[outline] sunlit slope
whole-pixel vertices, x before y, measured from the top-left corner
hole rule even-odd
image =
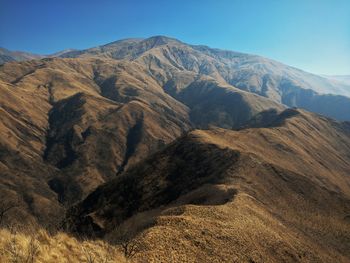
[[[139,231],[135,238],[143,241],[148,247],[138,259],[150,258],[167,260],[170,254],[176,263],[184,260],[209,262],[217,260],[228,262],[236,261],[301,262],[349,262],[350,214],[350,128],[348,123],[341,123],[300,110],[287,110],[264,123],[260,123],[261,128],[250,128],[239,131],[220,129],[193,131],[117,178],[100,187],[77,206],[69,211],[66,221],[70,225],[73,232],[89,233],[89,229],[95,229],[95,233],[108,236],[115,224],[120,224],[123,220],[134,221]]]
[[[233,128],[246,122],[257,113],[269,109],[283,110],[283,106],[269,99],[245,92],[209,77],[197,79],[191,74],[185,78],[180,74],[178,84],[187,79],[193,84],[174,96],[167,93],[146,67],[137,63],[110,59],[82,58],[69,59],[55,58],[39,60],[7,63],[0,67],[1,111],[0,147],[1,153],[1,187],[10,199],[18,199],[24,208],[20,212],[25,214],[34,212],[34,218],[41,217],[46,220],[51,217],[51,212],[62,215],[60,205],[69,205],[83,198],[98,186],[114,177],[195,127],[202,128],[213,126]],[[210,111],[204,119],[203,111]]]

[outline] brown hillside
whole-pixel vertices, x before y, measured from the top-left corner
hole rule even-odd
[[[76,201],[80,200],[101,184],[119,174],[150,154],[160,149],[194,127],[206,127],[214,125],[221,127],[236,127],[247,121],[256,113],[272,108],[282,110],[283,106],[268,99],[236,89],[229,85],[220,83],[211,78],[204,78],[199,80],[187,72],[177,72],[176,86],[186,82],[179,94],[169,95],[160,84],[159,80],[149,73],[150,68],[135,62],[117,60],[106,58],[78,58],[72,59],[48,58],[33,61],[7,63],[0,67],[0,87],[2,95],[0,99],[1,127],[0,131],[1,171],[1,188],[10,189],[5,185],[11,185],[11,193],[5,193],[19,200],[26,209],[22,209],[21,213],[32,211],[38,216],[35,207],[47,217],[45,203],[60,214],[59,203],[69,205]],[[210,114],[204,120],[200,116],[200,112],[210,108]],[[187,96],[192,94],[198,98],[202,103],[189,101]],[[224,104],[217,103],[229,94]],[[160,74],[169,74],[163,70]],[[21,187],[18,182],[25,182]]]
[[[144,66],[148,69],[148,75],[155,77],[161,86],[165,86],[170,82],[176,81],[178,74],[193,74],[197,76],[209,76],[222,83],[232,85],[242,90],[260,95],[291,107],[301,108],[340,120],[350,120],[350,91],[348,83],[335,82],[326,78],[291,67],[270,59],[255,55],[211,48],[199,45],[190,45],[175,39],[162,36],[155,36],[145,39],[127,39],[84,50],[65,53],[63,57],[106,58],[117,60],[131,61]]]
[[[137,257],[141,263],[144,258],[161,262],[170,258],[175,262],[339,262],[348,262],[350,258],[350,201],[350,131],[348,123],[341,123],[303,111],[291,109],[272,117],[266,128],[250,128],[239,131],[219,129],[193,131],[112,181],[100,187],[86,198],[81,204],[71,209],[66,222],[71,225],[71,230],[86,233],[92,229],[108,238],[113,235],[114,226],[125,220],[138,222],[133,226],[139,233],[134,237],[145,244],[145,250]]]

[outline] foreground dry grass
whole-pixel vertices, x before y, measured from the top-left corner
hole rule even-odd
[[[253,197],[239,192],[233,200],[223,205],[188,205],[170,208],[163,211],[155,219],[155,225],[143,233],[143,242],[147,244],[147,250],[133,258],[137,262],[226,262],[230,263],[261,262],[277,263],[282,262],[312,262],[316,263],[323,262],[349,262],[348,243],[349,232],[347,223],[328,217],[318,221],[316,216],[304,211],[291,209],[286,213],[277,213],[268,211],[264,205]],[[292,222],[285,221],[292,215]],[[304,212],[307,221],[301,217]],[[341,247],[341,239],[344,243]]]
[[[117,248],[102,241],[80,241],[64,233],[58,233],[54,235],[49,235],[46,231],[42,230],[30,233],[19,233],[5,229],[0,229],[0,262],[33,263],[48,263],[52,262],[59,263],[71,263],[77,262],[98,263],[127,262],[120,253]]]

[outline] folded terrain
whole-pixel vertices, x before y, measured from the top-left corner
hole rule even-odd
[[[269,118],[260,116],[254,120],[254,128],[247,128],[237,131],[223,129],[195,130],[177,140],[170,145],[111,181],[98,188],[81,203],[70,209],[66,221],[74,232],[106,236],[113,235],[115,226],[126,221],[134,222],[133,228],[138,230],[134,238],[144,243],[145,250],[138,257],[141,263],[143,258],[162,261],[172,256],[174,262],[191,261],[211,262],[217,260],[224,262],[348,262],[350,258],[350,176],[350,124],[338,122],[300,110],[289,109],[279,114],[269,112]]]
[[[200,45],[190,45],[175,39],[163,36],[156,36],[145,39],[124,39],[104,45],[84,50],[64,50],[48,56],[26,56],[30,59],[44,57],[64,57],[107,58],[115,60],[131,61],[146,66],[148,70],[147,74],[154,77],[162,87],[166,87],[168,91],[173,93],[188,83],[188,79],[183,77],[184,73],[192,75],[210,76],[217,80],[234,86],[240,89],[267,97],[291,107],[300,107],[341,120],[350,120],[349,114],[350,110],[349,102],[350,92],[350,87],[347,76],[321,76],[309,73],[260,56],[211,48]],[[3,49],[3,54],[11,54],[13,58],[8,60],[3,58],[4,62],[15,60],[19,61],[27,59],[14,57],[14,53]],[[181,77],[177,76],[180,72]]]
[[[172,258],[174,262],[195,261],[282,262],[348,262],[350,247],[350,207],[350,123],[340,121],[350,121],[350,90],[347,82],[324,78],[258,56],[185,44],[175,39],[159,36],[146,39],[128,39],[85,50],[69,50],[39,59],[30,57],[7,59],[0,69],[0,208],[11,206],[11,210],[0,218],[0,224],[17,222],[38,223],[43,226],[64,224],[73,233],[89,237],[96,236],[111,240],[117,227],[133,223],[132,238],[142,244],[142,250],[136,257],[136,261],[148,258],[158,261]],[[300,107],[324,116],[293,108],[287,107]]]
[[[179,84],[176,76],[178,72],[188,72],[212,77],[219,81],[227,83],[243,90],[267,97],[291,107],[300,107],[341,120],[350,120],[350,87],[348,83],[336,81],[300,70],[260,56],[224,50],[215,49],[204,46],[186,44],[178,40],[162,36],[158,36],[145,39],[129,39],[117,41],[109,44],[85,50],[68,52],[62,56],[67,57],[107,57],[112,59],[133,61],[145,65],[149,68],[149,74],[153,76],[172,93],[187,84],[182,80]]]
[[[40,212],[43,218],[51,218],[46,212],[46,206],[60,214],[59,204],[67,206],[84,197],[101,184],[119,174],[148,155],[158,150],[193,128],[206,128],[212,126],[231,128],[238,127],[263,110],[271,109],[282,110],[284,106],[266,98],[246,92],[206,76],[200,77],[188,74],[178,75],[179,80],[185,79],[188,86],[183,88],[174,96],[169,95],[154,77],[150,76],[146,67],[137,63],[110,59],[84,58],[67,59],[57,58],[45,58],[47,59],[8,63],[0,67],[1,111],[0,147],[1,153],[1,187],[11,199],[21,200],[21,211],[32,211],[37,218]]]

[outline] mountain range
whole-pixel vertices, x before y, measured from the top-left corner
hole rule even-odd
[[[350,83],[350,75],[325,75],[323,76],[334,81],[340,82],[344,84],[349,85]]]
[[[68,50],[48,56],[39,56],[1,50],[0,83],[0,190],[2,200],[17,200],[17,206],[8,215],[8,220],[14,222],[34,222],[42,225],[61,224],[74,235],[110,239],[116,226],[135,222],[133,238],[144,244],[145,249],[134,259],[140,262],[146,258],[158,262],[165,262],[173,252],[174,262],[194,261],[245,262],[348,262],[350,247],[350,86],[345,77],[318,76],[260,56],[188,44],[161,35],[145,39],[127,39],[84,50]]]
[[[26,52],[16,51],[11,51],[7,49],[3,48],[0,47],[0,64],[3,64],[7,62],[16,61],[22,61],[35,59],[39,59],[43,57],[43,56]]]
[[[101,58],[137,62],[147,67],[151,67],[154,72],[149,72],[169,94],[174,95],[181,87],[171,87],[172,83],[166,83],[170,73],[172,78],[178,75],[190,82],[198,75],[211,77],[219,81],[237,88],[266,97],[290,107],[299,107],[341,120],[349,120],[349,107],[350,87],[347,76],[320,76],[306,72],[260,56],[210,48],[206,46],[186,44],[178,40],[162,36],[158,36],[145,39],[125,39],[85,50],[65,50],[46,57],[81,58]],[[189,85],[186,81],[183,85]]]

